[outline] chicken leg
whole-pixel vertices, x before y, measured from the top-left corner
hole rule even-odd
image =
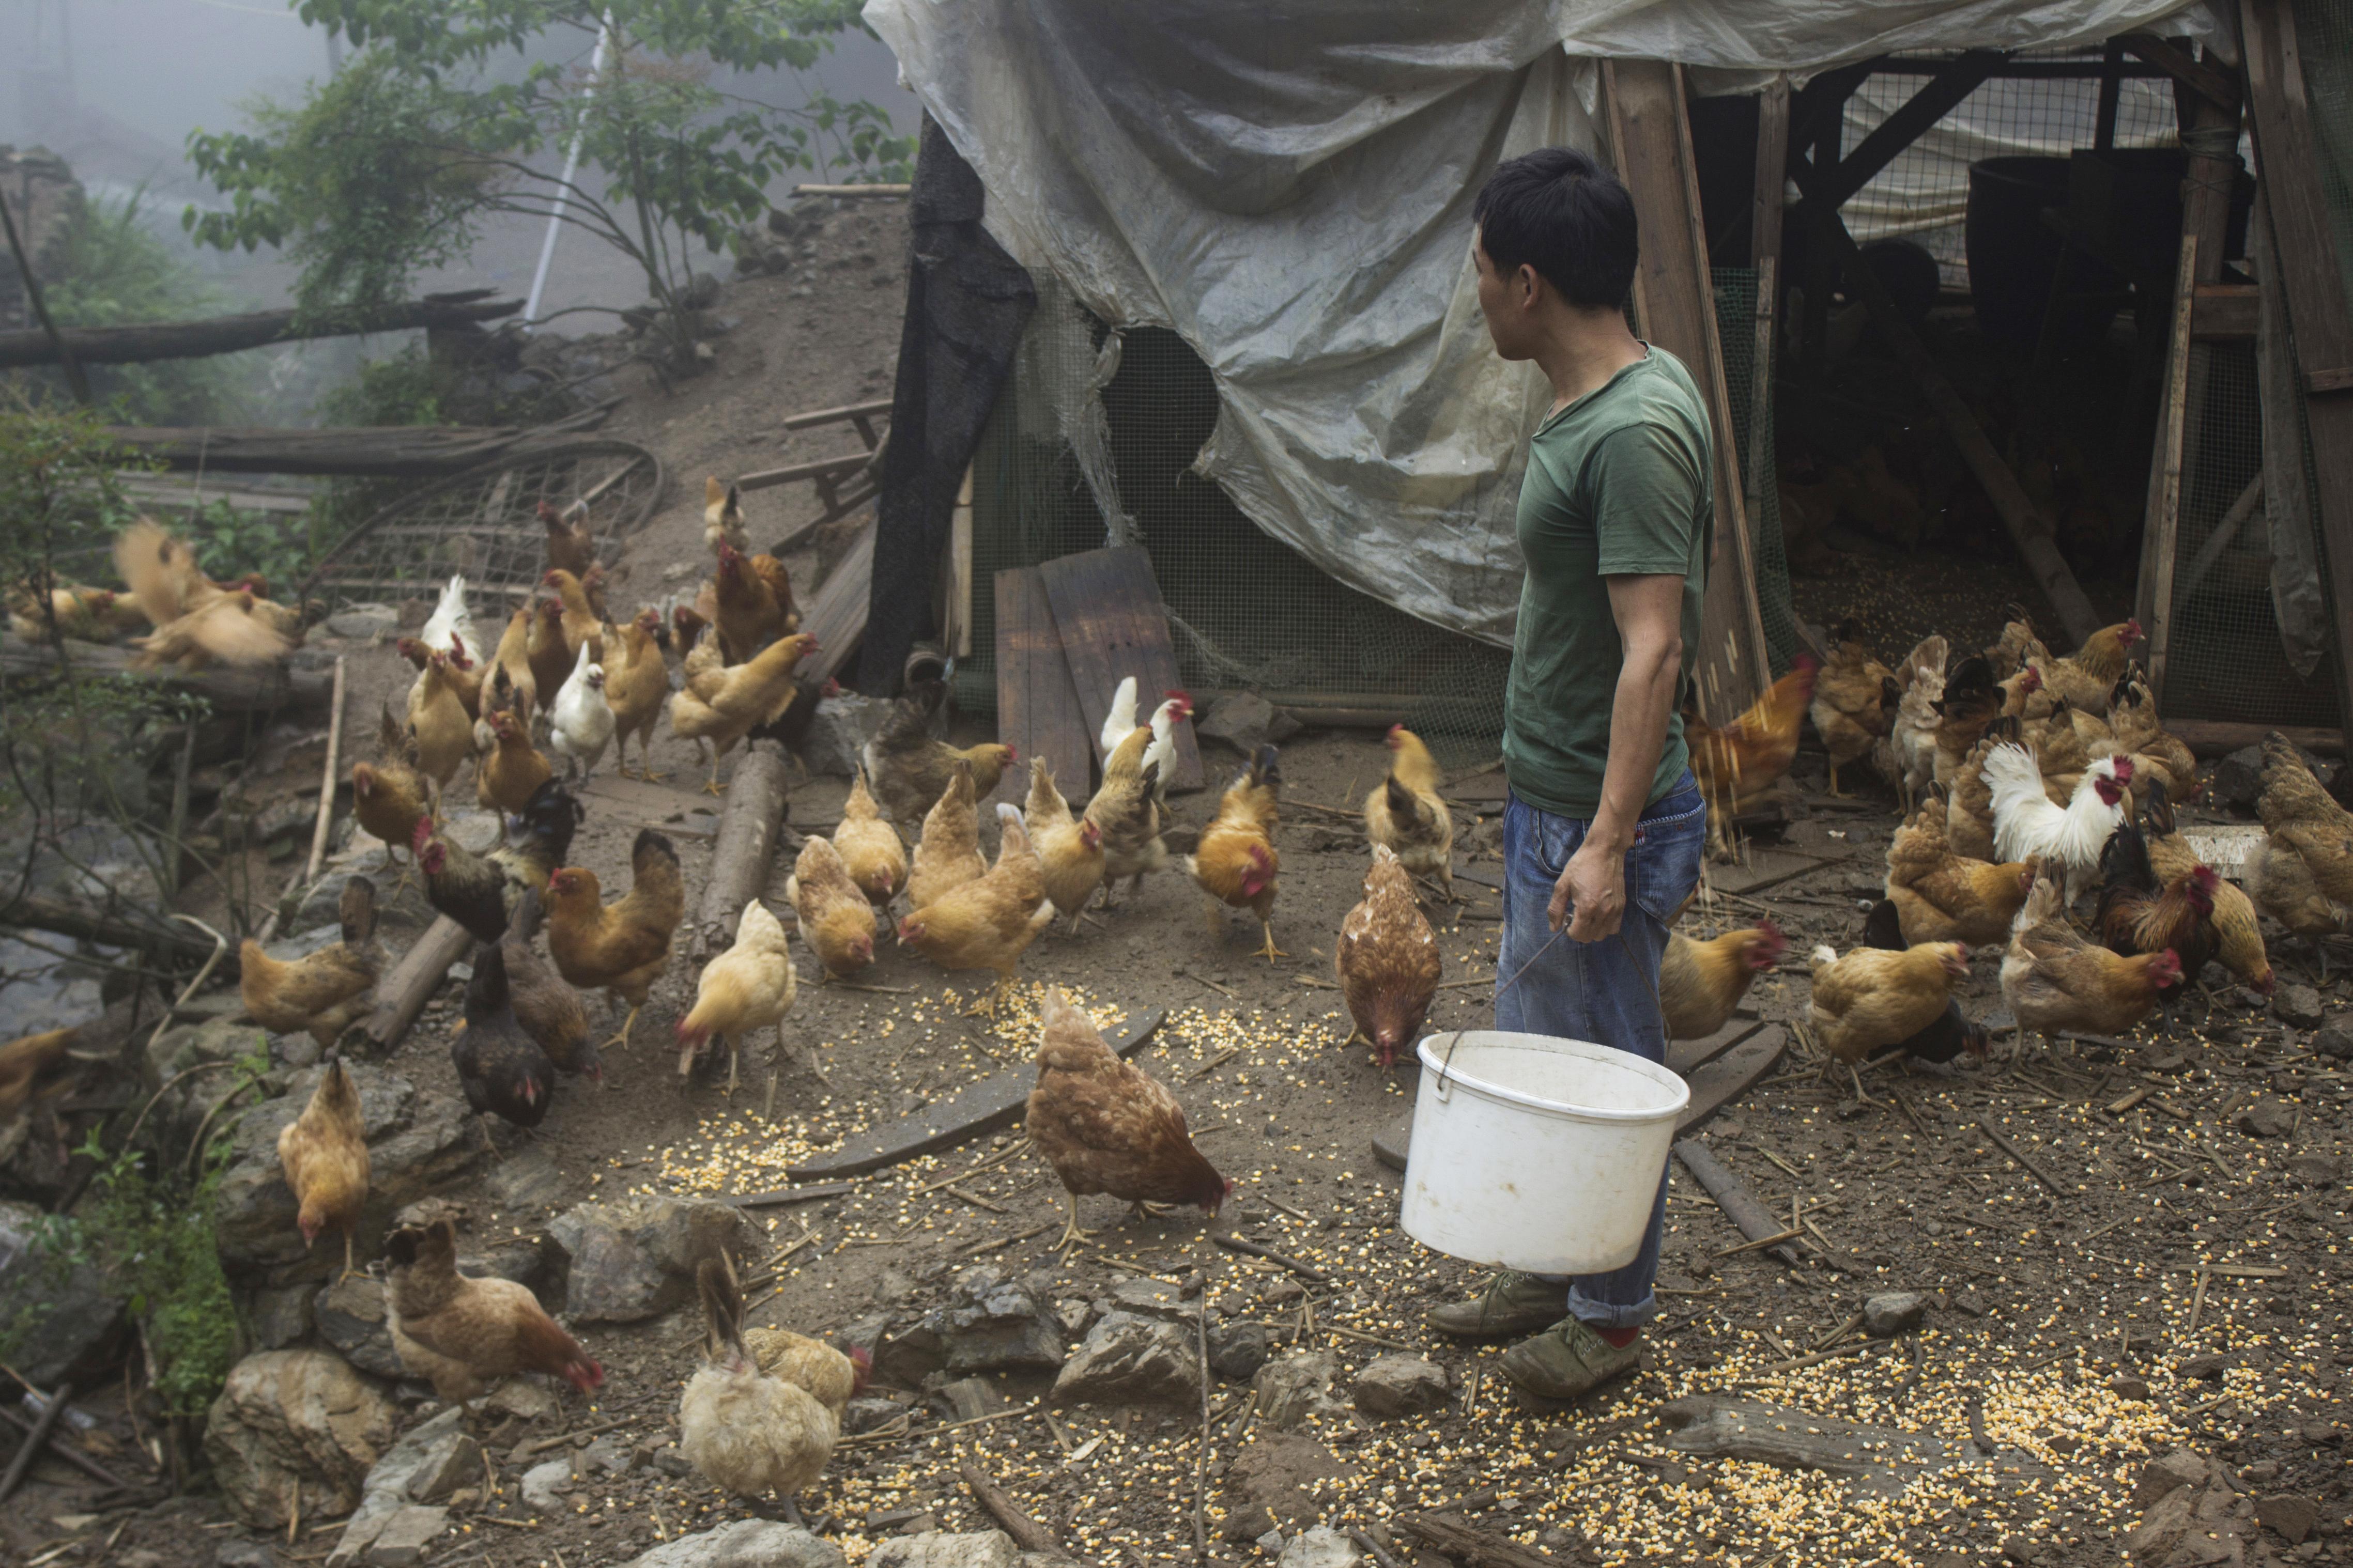
[[[1291,955],[1276,947],[1271,933],[1271,921],[1261,921],[1264,936],[1264,944],[1258,952],[1259,955],[1266,957],[1271,965],[1278,959]]]
[[[1081,1242],[1092,1238],[1095,1233],[1082,1228],[1079,1224],[1079,1206],[1077,1195],[1065,1190],[1065,1196],[1070,1205],[1071,1213],[1065,1230],[1051,1250],[1058,1252],[1066,1252],[1074,1247]]]
[[[343,1271],[338,1281],[339,1284],[353,1278],[357,1272],[354,1262],[354,1239],[353,1228],[347,1226],[344,1229],[345,1249],[345,1262]]]
[[[628,1046],[635,1020],[641,1009],[642,1004],[630,1006],[624,1022],[618,1032],[603,1043],[599,1049]]]

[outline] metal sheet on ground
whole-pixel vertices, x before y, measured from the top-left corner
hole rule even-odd
[[[1089,552],[1045,562],[1039,568],[1091,741],[1097,742],[1119,681],[1133,674],[1138,680],[1138,721],[1145,721],[1165,691],[1178,687],[1178,678],[1164,606],[1145,551],[1128,545]],[[1168,787],[1187,791],[1201,788],[1205,775],[1190,721],[1176,726],[1176,762]]]

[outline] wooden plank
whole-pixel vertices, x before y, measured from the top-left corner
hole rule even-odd
[[[495,458],[523,458],[541,449],[565,445],[572,435],[594,428],[610,414],[609,404],[537,427],[389,426],[299,428],[192,426],[188,427],[108,426],[105,437],[173,470],[184,471],[437,478],[450,477]]]
[[[2173,79],[2177,83],[2213,104],[2235,107],[2240,99],[2239,83],[2225,72],[2196,59],[2189,52],[2167,40],[2147,34],[2127,34],[2117,40],[2124,49]]]
[[[1791,106],[1788,74],[1779,72],[1758,94],[1758,131],[1751,206],[1751,263],[1761,270],[1767,262],[1777,263],[1780,259]]]
[[[2333,366],[2308,371],[2304,377],[2307,395],[2319,396],[2341,393],[2353,388],[2353,366]]]
[[[1688,1079],[1693,1072],[1714,1061],[1749,1038],[1765,1026],[1753,1015],[1746,1017],[1736,1016],[1712,1035],[1700,1039],[1673,1041],[1669,1047],[1665,1064],[1672,1071]]]
[[[805,461],[771,469],[754,471],[739,476],[733,483],[740,491],[752,491],[804,479],[828,479],[848,474],[864,468],[871,459],[871,451]]]
[[[817,592],[803,606],[802,630],[818,637],[818,651],[802,661],[797,669],[823,680],[839,673],[862,637],[871,606],[876,526],[871,521],[862,527],[857,539]]]
[[[1769,673],[1755,584],[1737,446],[1725,378],[1680,67],[1657,60],[1604,60],[1602,68],[1619,174],[1634,198],[1641,232],[1641,254],[1633,290],[1637,319],[1645,339],[1683,360],[1710,405],[1715,448],[1714,547],[1708,571],[1695,697],[1703,717],[1716,725],[1731,721],[1760,694]]]
[[[1082,803],[1092,794],[1093,751],[1040,573],[1036,567],[997,571],[994,582],[998,740],[1015,746],[1019,758],[1045,757],[1064,796]],[[1025,764],[1007,770],[994,799],[1019,805],[1026,799],[1029,772]]]
[[[2168,667],[2187,436],[2186,421],[2199,245],[2196,234],[2185,234],[2180,243],[2166,372],[2165,391],[2158,433],[2158,481],[2150,487],[2145,527],[2149,542],[2146,553],[2151,571],[2147,600],[2150,612],[2145,625],[2150,687],[2153,697],[2162,705]]]
[[[849,1136],[839,1150],[787,1169],[786,1175],[795,1180],[843,1178],[884,1168],[1018,1123],[1037,1078],[1034,1063],[1026,1063],[971,1084],[909,1117]],[[1125,1033],[1109,1043],[1121,1058],[1132,1057],[1143,1048],[1166,1016],[1155,1009],[1132,1021]]]
[[[1779,1026],[1767,1026],[1728,1052],[1695,1070],[1688,1079],[1692,1099],[1676,1124],[1679,1136],[1691,1132],[1743,1094],[1774,1068],[1787,1050],[1787,1031]]]
[[[1845,258],[1848,281],[1860,293],[1882,339],[1906,369],[1945,426],[1969,468],[1989,495],[2028,569],[2071,643],[2079,645],[2103,624],[2055,544],[2051,521],[2039,511],[1989,438],[1969,406],[1899,312],[1875,271],[1862,263],[1858,247],[1835,209],[1810,200],[1803,207],[1815,226],[1816,239]],[[1811,174],[1802,166],[1798,177],[1802,190],[1810,187]]]
[[[64,328],[58,335],[78,364],[125,363],[212,356],[288,342],[389,331],[469,326],[517,313],[522,300],[480,299],[491,290],[470,290],[458,297],[398,302],[364,312],[326,312],[307,317],[292,308],[205,319],[108,327]],[[58,343],[41,327],[0,331],[0,370],[58,363]]]
[[[2191,339],[2198,342],[2224,342],[2247,340],[2255,337],[2260,312],[2260,287],[2211,283],[2197,287],[2191,321]]]
[[[720,1200],[733,1206],[747,1208],[787,1206],[841,1196],[856,1190],[853,1182],[831,1182],[744,1194],[723,1195]]]
[[[2276,725],[2251,722],[2188,720],[2167,721],[2166,729],[2200,758],[2217,758],[2251,745],[2259,745],[2266,734],[2277,731],[2303,749],[2325,757],[2340,757],[2346,754],[2344,733],[2337,728]]]
[[[744,910],[767,889],[789,802],[786,763],[778,751],[748,746],[730,776],[708,874],[686,948],[688,961],[700,967],[732,946]]]
[[[1683,1137],[1674,1143],[1672,1152],[1749,1242],[1781,1234],[1788,1226],[1766,1207],[1705,1143]],[[1799,1261],[1794,1247],[1786,1242],[1762,1249],[1780,1262],[1794,1266]]]
[[[2297,361],[2307,368],[2353,365],[2353,304],[2347,300],[2328,223],[2320,153],[2316,142],[2291,8],[2281,0],[2242,0],[2243,51],[2251,118],[2276,262],[2293,325]],[[2353,703],[2353,398],[2333,396],[2310,400],[2306,412],[2316,483],[2316,497],[2335,636],[2340,708]]]
[[[466,928],[446,915],[438,915],[392,969],[377,982],[375,1005],[362,1027],[371,1058],[379,1060],[399,1043],[447,975],[448,969],[471,951],[473,941]]]
[[[792,431],[834,423],[889,416],[895,400],[886,397],[853,405],[807,411],[786,416],[781,423],[783,429]]]
[[[1133,674],[1138,680],[1137,717],[1140,723],[1157,707],[1163,692],[1178,687],[1178,676],[1165,610],[1146,552],[1141,547],[1125,545],[1050,560],[1039,568],[1090,741],[1097,743],[1120,679]],[[1205,776],[1190,721],[1176,725],[1176,763],[1168,787],[1181,791],[1201,788]]]

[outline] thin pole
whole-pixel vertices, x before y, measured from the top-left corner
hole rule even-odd
[[[6,239],[25,282],[27,300],[41,326],[52,342],[69,388],[79,403],[86,408],[92,406],[94,402],[87,379],[66,340],[50,316],[41,285],[18,232],[5,193],[0,193],[0,227],[5,227]]]
[[[582,158],[586,127],[584,122],[572,140],[522,315],[522,328],[528,332],[537,317],[568,200],[568,195]],[[604,16],[593,53],[583,104],[584,114],[592,100],[607,56],[612,32],[612,23],[609,12]]]

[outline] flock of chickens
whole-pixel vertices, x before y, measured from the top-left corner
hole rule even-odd
[[[1868,759],[1900,794],[1906,816],[1888,849],[1883,899],[1865,920],[1865,945],[1841,956],[1826,945],[1813,950],[1808,1024],[1829,1065],[1899,1053],[1937,1062],[1988,1051],[1988,1036],[1951,999],[1975,946],[2002,944],[2000,987],[2021,1033],[2119,1035],[2220,962],[2242,983],[2267,995],[2274,986],[2257,910],[2312,942],[2353,930],[2353,818],[2282,735],[2266,737],[2258,808],[2267,837],[2247,864],[2243,891],[2200,861],[2177,828],[2172,805],[2198,788],[2195,756],[2162,727],[2147,686],[2127,659],[2140,629],[2131,620],[2098,630],[2071,657],[2054,658],[2020,612],[1994,645],[1955,659],[1945,637],[1928,637],[1893,670],[1873,658],[1850,622],[1834,631],[1827,661],[1805,658],[1736,722],[1717,731],[1690,720],[1694,767],[1718,825],[1759,803],[1788,770],[1808,714],[1830,753],[1833,794],[1839,768]],[[1662,972],[1662,995],[1675,1038],[1703,1037],[1724,1025],[1757,973],[1774,966],[1787,942],[1770,921],[1699,943],[1676,936]],[[2087,923],[2074,914],[2086,894],[2095,900]]]

